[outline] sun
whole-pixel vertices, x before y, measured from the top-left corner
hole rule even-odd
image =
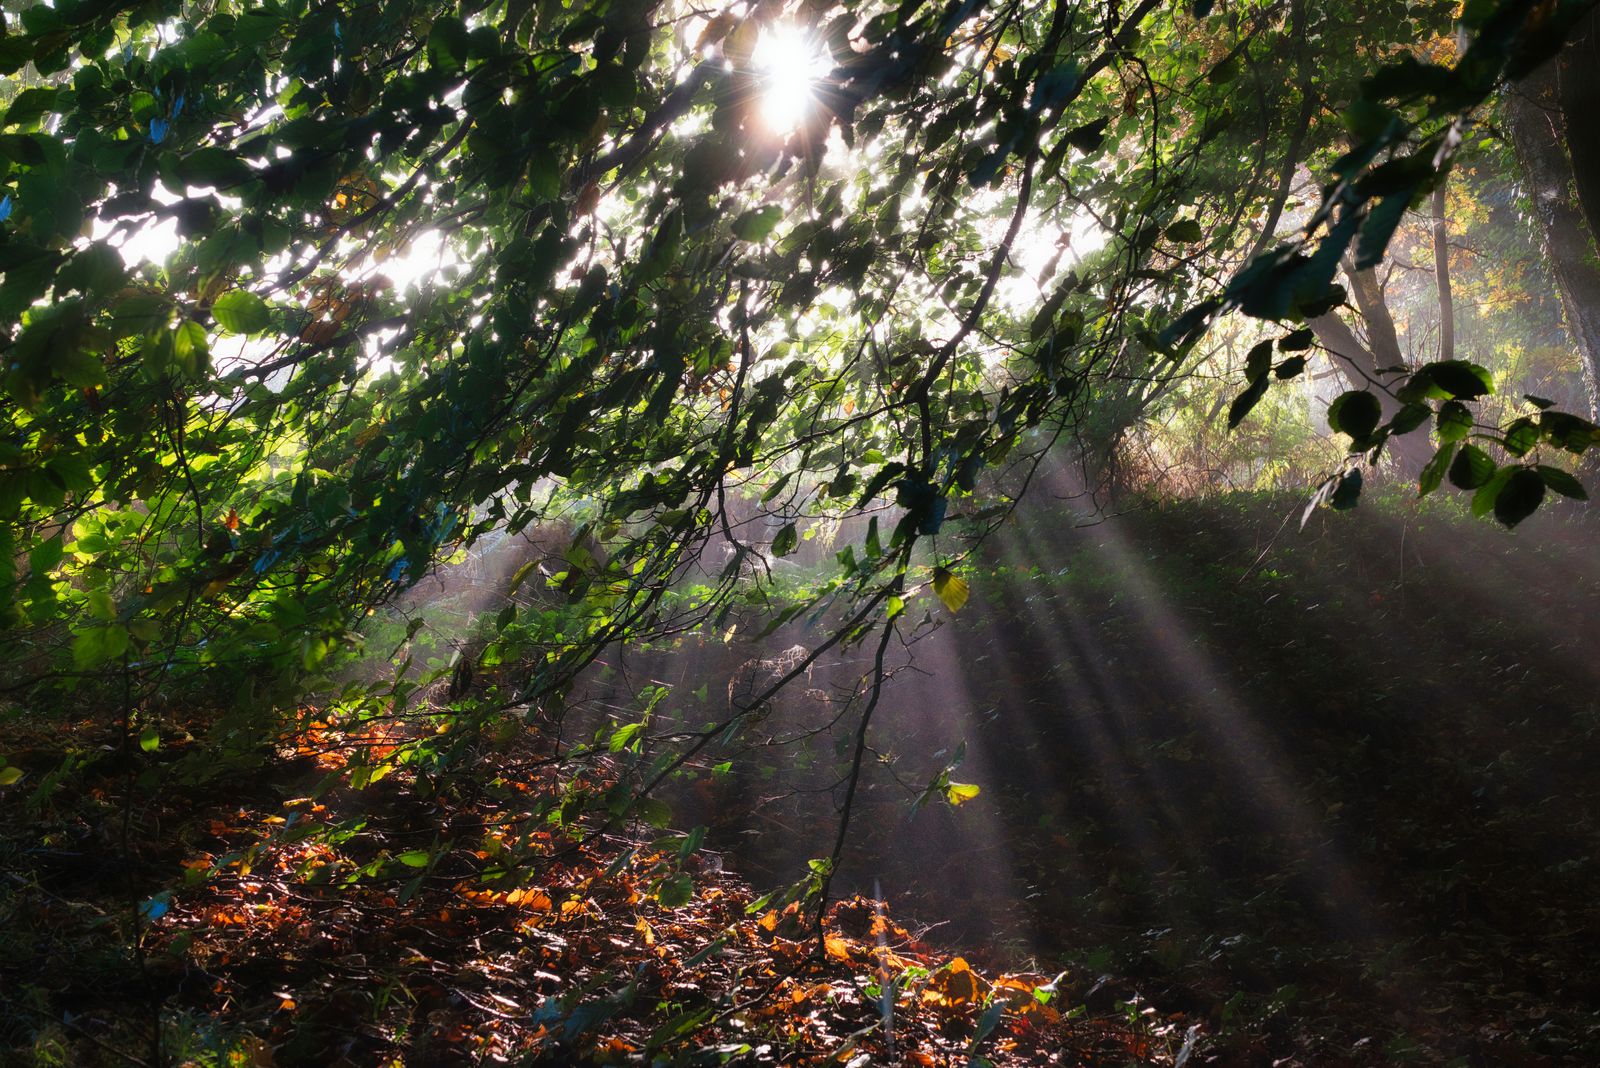
[[[802,28],[788,24],[773,24],[763,29],[751,58],[753,66],[762,81],[761,110],[763,119],[774,132],[783,135],[791,133],[803,123],[816,105],[818,88],[831,71],[832,61],[827,49],[816,36]]]

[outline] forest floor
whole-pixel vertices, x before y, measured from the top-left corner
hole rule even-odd
[[[514,801],[417,796],[415,777],[403,770],[361,791],[323,786],[349,753],[373,741],[316,727],[284,738],[285,750],[264,774],[149,790],[152,769],[180,762],[194,735],[175,723],[149,752],[131,755],[118,733],[88,720],[78,724],[12,722],[7,742],[13,764],[42,772],[71,760],[71,787],[9,819],[0,838],[0,1044],[0,1064],[82,1066],[129,1064],[217,1065],[696,1064],[1116,1065],[1172,1062],[1199,1034],[1184,1018],[1160,1016],[1127,985],[1113,1008],[1090,1014],[1066,977],[977,969],[947,947],[932,946],[873,901],[857,898],[834,903],[822,929],[704,857],[688,857],[684,899],[666,904],[653,872],[682,839],[632,833],[572,841],[535,829],[536,846],[559,860],[540,865],[539,883],[499,891],[478,878],[496,863],[501,820],[516,821]],[[496,754],[503,767],[540,759],[527,741]],[[514,792],[530,803],[545,786],[528,774]],[[309,829],[339,826],[333,844],[308,840]],[[339,875],[360,870],[361,881],[342,886]]]
[[[429,793],[404,769],[362,790],[320,786],[354,748],[374,744],[310,720],[260,773],[190,781],[175,772],[210,724],[169,721],[147,748],[87,710],[79,723],[11,716],[3,756],[26,774],[0,791],[0,1064],[154,1064],[171,1064],[754,1063],[965,1065],[1588,1064],[1600,1062],[1600,659],[1589,652],[1600,593],[1600,537],[1571,519],[1538,519],[1513,535],[1442,512],[1378,506],[1293,534],[1290,498],[1227,497],[1142,511],[1085,532],[1023,531],[1028,548],[973,576],[973,601],[948,634],[983,700],[964,777],[984,791],[961,809],[931,806],[907,823],[885,783],[867,784],[861,842],[839,885],[904,887],[891,907],[853,896],[816,933],[705,850],[678,863],[679,838],[640,831],[573,842],[533,829],[560,858],[531,885],[503,891],[479,880],[506,847],[501,829],[546,789],[537,741],[523,736],[490,754],[504,773],[476,793]],[[747,878],[774,885],[787,860],[752,820],[817,820],[819,812],[754,810],[725,795],[706,842]],[[929,705],[911,680],[883,724],[903,748],[945,743],[914,715]]]

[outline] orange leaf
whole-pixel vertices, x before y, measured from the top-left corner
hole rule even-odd
[[[931,977],[923,995],[924,1000],[934,1004],[957,1007],[975,1002],[980,997],[982,980],[970,967],[963,957],[955,957],[947,967]]]

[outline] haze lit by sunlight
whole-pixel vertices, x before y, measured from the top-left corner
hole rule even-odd
[[[357,277],[366,277],[373,273],[385,276],[399,293],[404,293],[412,288],[443,281],[447,272],[462,265],[462,261],[439,230],[425,230],[396,252],[379,261],[375,259],[360,265],[356,273]]]
[[[815,104],[818,84],[830,73],[831,60],[827,51],[816,38],[801,28],[789,25],[773,25],[763,30],[752,57],[753,64],[763,81],[761,107],[763,118],[775,133],[788,134],[802,124]]]

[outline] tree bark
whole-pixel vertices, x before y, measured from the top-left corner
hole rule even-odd
[[[1578,23],[1574,37],[1556,61],[1559,99],[1579,204],[1588,221],[1591,234],[1600,233],[1600,9],[1596,9]]]
[[[1528,184],[1530,198],[1555,280],[1569,334],[1579,352],[1591,416],[1600,419],[1600,267],[1589,222],[1573,193],[1574,164],[1569,161],[1564,141],[1571,146],[1574,160],[1582,155],[1573,127],[1563,128],[1562,113],[1557,106],[1557,64],[1548,64],[1511,89],[1505,112],[1509,135]],[[1586,123],[1575,130],[1588,130],[1591,141],[1600,135]],[[1600,150],[1600,145],[1589,144],[1584,149]]]
[[[1373,268],[1357,271],[1350,260],[1345,258],[1343,267],[1349,290],[1364,322],[1370,354],[1377,361],[1375,367],[1384,371],[1405,366],[1407,362],[1399,342],[1397,329],[1386,302],[1386,296]]]
[[[1432,231],[1436,280],[1440,318],[1440,333],[1439,356],[1441,360],[1454,360],[1454,314],[1449,267],[1446,183],[1443,179],[1432,194],[1433,227]]]

